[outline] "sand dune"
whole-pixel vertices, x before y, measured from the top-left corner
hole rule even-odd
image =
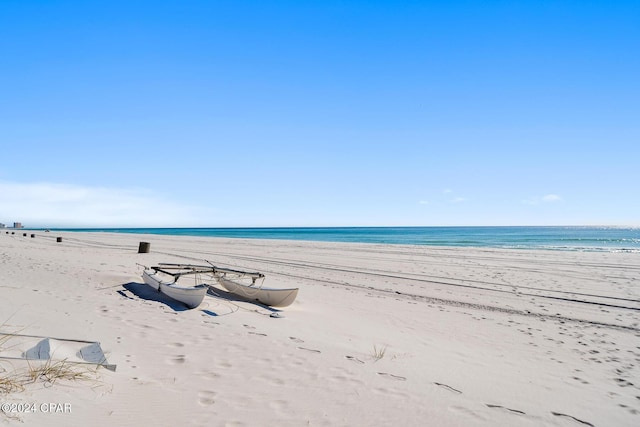
[[[0,421],[6,424],[68,426],[138,426],[143,424],[205,426],[387,426],[395,425],[482,426],[634,426],[640,423],[640,255],[629,253],[593,253],[454,248],[91,233],[38,233],[35,238],[0,234],[0,307],[2,331],[99,342],[115,372],[100,368],[91,380],[29,383],[23,392],[0,395],[2,403],[68,404],[71,411],[0,414]],[[149,265],[161,262],[193,262],[207,260],[221,266],[259,271],[267,275],[265,286],[301,288],[297,300],[292,306],[279,310],[237,300],[221,289],[207,296],[201,306],[191,311],[142,284],[140,264]],[[8,374],[21,367],[0,358],[0,367]],[[151,242],[151,253],[137,254],[139,241]]]

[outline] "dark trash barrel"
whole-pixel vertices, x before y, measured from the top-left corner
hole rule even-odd
[[[62,237],[57,237],[56,240],[56,242],[62,242]]]
[[[149,253],[150,249],[150,243],[148,242],[140,242],[139,245],[138,253]]]
[[[35,234],[31,234],[30,238],[31,236],[31,238],[35,238]]]

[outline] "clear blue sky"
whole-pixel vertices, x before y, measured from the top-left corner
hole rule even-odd
[[[640,225],[640,1],[541,0],[521,1],[303,1],[120,1],[0,0],[0,222],[20,221],[29,226],[318,226],[379,225]]]

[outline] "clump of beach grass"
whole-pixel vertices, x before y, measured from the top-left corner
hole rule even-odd
[[[65,359],[56,361],[49,359],[41,364],[30,364],[24,376],[26,383],[35,383],[41,380],[46,386],[50,386],[59,380],[74,381],[88,380],[92,379],[97,375],[96,368],[89,368],[87,365],[69,362]]]
[[[32,361],[27,361],[27,366],[22,368],[17,368],[10,372],[0,366],[0,396],[24,391],[26,386],[30,384],[41,383],[46,387],[52,386],[59,381],[86,381],[97,380],[98,375],[97,368],[89,365],[70,362],[66,360],[53,360],[49,359],[40,363],[32,363]]]
[[[386,353],[387,347],[387,345],[380,346],[374,345],[373,348],[373,352],[372,350],[371,356],[374,360],[374,362],[376,362],[384,357]]]
[[[21,381],[19,376],[14,373],[10,373],[2,366],[0,366],[0,395],[5,394],[22,391],[24,388]],[[7,342],[15,335],[8,333],[0,332],[0,351],[4,350],[7,346]],[[6,322],[0,325],[0,330],[3,330],[6,326]]]

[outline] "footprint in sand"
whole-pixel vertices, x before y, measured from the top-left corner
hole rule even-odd
[[[263,336],[265,336],[266,338],[267,334],[255,332],[250,331],[250,332],[247,333],[254,335]]]
[[[255,327],[245,324],[243,324],[244,327],[248,329],[256,329]]]
[[[213,371],[202,371],[200,372],[196,372],[196,375],[206,379],[211,380],[217,379],[221,377],[221,375]]]
[[[614,380],[620,387],[624,387],[633,386],[633,383],[625,379],[621,378],[614,378]]]
[[[397,380],[404,381],[408,380],[407,379],[406,377],[399,376],[388,373],[383,372],[379,372],[376,374],[383,376]]]
[[[178,355],[171,358],[167,361],[167,363],[172,364],[182,364],[185,362],[186,358],[186,356],[184,355]]]
[[[581,383],[587,385],[585,384],[589,384],[589,382],[579,377],[573,376],[575,377],[571,377],[575,380],[581,382]]]
[[[233,366],[230,362],[226,361],[222,360],[224,361],[221,361],[217,362],[217,367],[224,369],[228,369],[233,367]]]
[[[127,354],[126,357],[125,361],[128,363],[132,363],[131,358],[133,357],[129,354]],[[135,365],[131,365],[131,369],[132,368],[134,369],[138,367]]]
[[[215,399],[216,393],[212,391],[200,391],[198,394],[198,403],[203,406],[207,406],[211,405],[215,403]]]
[[[305,342],[301,339],[294,337],[289,337],[289,339],[297,343],[302,343]]]

